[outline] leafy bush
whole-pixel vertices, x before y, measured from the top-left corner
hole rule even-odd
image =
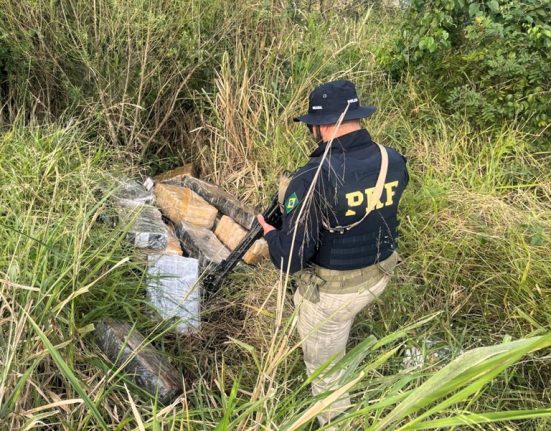
[[[383,52],[380,58],[396,78],[409,72],[426,83],[435,92],[437,100],[450,112],[463,114],[476,126],[485,127],[514,121],[534,132],[545,131],[551,117],[549,101],[551,66],[551,28],[549,21],[551,6],[547,0],[413,0],[405,14],[404,27],[394,46]]]

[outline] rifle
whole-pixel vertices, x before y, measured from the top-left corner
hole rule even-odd
[[[237,264],[256,240],[262,236],[262,229],[256,218],[253,225],[248,233],[239,245],[231,253],[227,258],[211,269],[204,275],[202,283],[205,293],[212,295],[218,290],[224,280]],[[281,213],[279,207],[277,193],[272,199],[270,206],[263,212],[264,220],[278,229],[281,225]]]

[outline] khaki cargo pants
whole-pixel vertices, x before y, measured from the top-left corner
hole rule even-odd
[[[379,297],[387,286],[399,256],[395,253],[386,260],[370,267],[349,271],[335,271],[315,266],[299,273],[296,278],[297,284],[294,300],[298,315],[298,332],[301,339],[304,359],[308,375],[313,374],[316,369],[332,357],[328,370],[344,356],[351,327],[355,317],[361,310]],[[322,373],[312,381],[312,392],[314,396],[340,387],[345,370],[339,370],[332,373]],[[317,417],[321,425],[327,424],[331,419],[345,411],[351,404],[349,395],[345,394]]]

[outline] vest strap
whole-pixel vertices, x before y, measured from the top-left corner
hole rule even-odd
[[[283,215],[284,211],[284,203],[285,195],[287,191],[289,185],[292,178],[292,173],[286,170],[282,174],[279,179],[278,194],[278,202],[280,211]]]
[[[372,201],[370,201],[365,213],[361,219],[351,224],[344,226],[330,226],[324,219],[322,222],[323,227],[331,233],[343,234],[364,221],[373,210],[381,198],[388,171],[388,153],[385,147],[377,143],[374,143],[378,146],[381,153],[381,165],[374,192]]]

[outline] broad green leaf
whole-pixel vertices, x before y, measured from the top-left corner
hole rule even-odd
[[[479,4],[475,2],[469,5],[469,15],[472,17],[477,16],[480,12]]]
[[[498,345],[474,349],[465,353],[436,373],[418,388],[411,393],[409,397],[393,409],[381,422],[374,424],[371,429],[376,430],[389,429],[392,424],[437,400],[457,390],[481,379],[488,373],[504,364],[507,366],[508,362],[504,359],[505,354],[511,355],[511,363],[516,359],[515,354],[523,354],[546,347],[551,345],[551,333],[545,336],[523,339]]]
[[[497,13],[499,10],[499,4],[497,0],[490,0],[487,4],[488,7],[493,13]]]

